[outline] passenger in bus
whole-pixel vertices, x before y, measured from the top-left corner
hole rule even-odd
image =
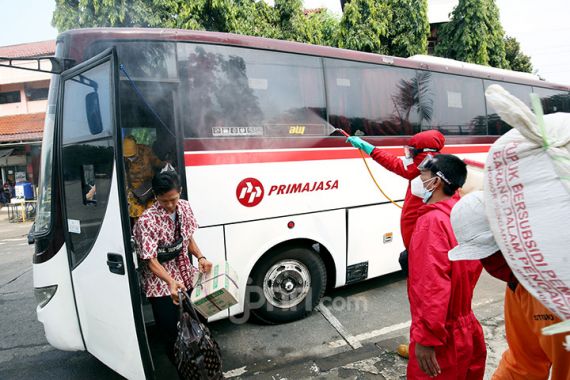
[[[493,380],[512,380],[541,379],[568,380],[570,376],[570,352],[564,348],[565,334],[545,335],[541,333],[542,328],[559,323],[561,320],[543,305],[520,284],[507,263],[494,238],[486,215],[482,190],[464,196],[453,209],[451,215],[451,222],[459,244],[449,252],[449,259],[453,261],[462,260],[479,260],[488,273],[494,277],[507,283],[504,304],[505,327],[508,347],[492,377]]]
[[[165,163],[158,158],[153,152],[151,148],[142,144],[137,144],[136,139],[132,136],[126,136],[123,141],[123,153],[125,160],[126,177],[128,189],[128,194],[129,216],[135,220],[141,216],[144,210],[151,206],[154,202],[151,187],[151,181],[155,173],[164,167]]]
[[[408,145],[404,147],[404,159],[382,149],[375,147],[358,137],[354,136],[347,139],[355,147],[362,150],[368,154],[378,163],[388,170],[408,180],[408,185],[404,201],[400,222],[401,232],[405,250],[400,255],[399,261],[404,273],[407,275],[408,271],[408,248],[418,215],[418,210],[423,204],[421,198],[413,195],[411,189],[412,181],[418,178],[420,173],[417,167],[427,155],[428,153],[434,155],[441,151],[445,144],[445,137],[438,130],[429,130],[418,133],[409,140]],[[409,356],[409,349],[407,345],[403,344],[398,347],[397,351],[399,355],[407,359]]]
[[[151,304],[157,326],[167,350],[169,357],[173,362],[173,350],[177,332],[178,312],[178,289],[191,290],[196,269],[192,265],[188,254],[196,257],[200,272],[210,272],[212,265],[201,252],[193,237],[198,225],[188,201],[180,199],[181,186],[179,176],[173,171],[163,171],[154,176],[152,180],[152,189],[157,201],[148,209],[144,211],[136,223],[134,233],[138,254],[142,262],[142,280],[145,294]]]
[[[430,377],[441,379],[465,379],[472,380],[483,379],[485,369],[486,349],[482,327],[472,311],[473,292],[482,270],[482,264],[476,261],[449,261],[448,254],[457,244],[450,220],[451,210],[457,202],[456,192],[465,182],[467,174],[466,164],[456,156],[444,154],[433,157],[429,155],[418,167],[424,190],[416,195],[421,196],[424,204],[418,211],[418,219],[410,242],[409,257],[408,295],[412,320],[410,331],[410,356],[407,369],[408,379],[426,379]]]

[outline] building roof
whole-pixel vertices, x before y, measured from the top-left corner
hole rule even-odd
[[[0,57],[16,58],[25,57],[36,57],[52,55],[55,53],[56,40],[47,40],[49,41],[44,41],[20,44],[15,45],[3,46],[0,47]]]
[[[42,139],[45,113],[36,113],[34,114],[23,114],[0,117],[0,143],[4,143],[28,141],[38,141]]]

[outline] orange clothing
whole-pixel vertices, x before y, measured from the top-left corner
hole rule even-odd
[[[551,380],[570,380],[570,352],[566,351],[563,345],[567,334],[561,334],[546,336],[541,334],[541,328],[560,322],[559,318],[552,313],[519,284],[514,292],[507,287],[505,299],[505,324],[507,340],[509,348],[504,353],[497,369],[493,375],[491,380],[547,380],[551,371]]]

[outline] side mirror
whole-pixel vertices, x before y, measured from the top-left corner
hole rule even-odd
[[[98,92],[91,92],[86,95],[85,101],[86,109],[86,114],[90,132],[93,136],[94,135],[100,134],[103,130],[102,120],[101,115],[99,103]]]
[[[31,245],[35,244],[34,230],[35,228],[35,222],[34,222],[31,227],[28,233],[27,238],[28,244]]]

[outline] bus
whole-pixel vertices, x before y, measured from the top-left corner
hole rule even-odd
[[[570,87],[541,81],[536,76],[431,57],[399,58],[319,46],[230,34],[184,30],[103,28],[67,31],[57,38],[56,56],[50,59],[53,69],[42,148],[40,193],[34,236],[33,274],[38,316],[50,345],[63,350],[86,350],[126,378],[152,378],[158,369],[149,334],[152,318],[146,311],[139,284],[138,265],[128,212],[122,141],[128,134],[151,147],[159,157],[168,157],[183,179],[183,197],[189,200],[200,225],[194,237],[209,261],[228,261],[238,274],[240,303],[211,317],[210,321],[246,313],[271,324],[301,319],[315,307],[326,290],[399,271],[398,256],[403,249],[399,227],[400,209],[379,194],[364,165],[358,151],[347,144],[339,129],[400,156],[411,134],[434,128],[446,135],[446,152],[483,163],[491,143],[510,129],[485,100],[484,89],[496,82],[528,104],[532,91],[541,97],[545,113],[570,111]],[[408,183],[373,162],[370,169],[386,193],[401,203]],[[86,197],[86,190],[96,186],[96,197]]]

